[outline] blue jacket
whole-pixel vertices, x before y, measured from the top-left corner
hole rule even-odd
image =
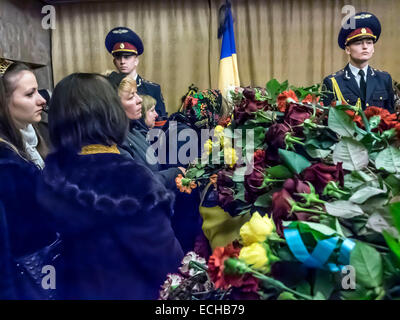
[[[391,112],[394,112],[394,96],[392,84],[392,79],[389,73],[375,69],[369,66],[368,68],[367,77],[366,107],[373,106],[384,108]],[[346,102],[351,105],[356,105],[357,101],[360,96],[360,90],[355,78],[350,69],[349,64],[347,64],[345,68],[327,77],[322,81],[327,91],[333,92],[333,88],[331,77],[335,78]],[[328,106],[335,98],[333,93],[332,93],[323,99],[324,106]]]
[[[38,191],[39,201],[51,213],[51,220],[63,236],[64,244],[64,268],[58,272],[58,291],[63,299],[157,299],[160,287],[166,279],[167,274],[176,272],[183,257],[183,253],[171,227],[170,218],[175,197],[163,185],[156,181],[149,169],[118,154],[108,154],[79,155],[61,151],[48,155]]]
[[[166,119],[167,115],[163,97],[161,92],[161,88],[159,84],[152,82],[148,81],[144,79],[138,75],[136,80],[138,93],[141,95],[148,95],[153,97],[157,101],[155,109],[159,116],[158,119],[165,117]]]

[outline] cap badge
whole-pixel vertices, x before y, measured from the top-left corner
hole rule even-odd
[[[355,19],[364,19],[372,17],[372,15],[370,14],[360,14],[362,15],[358,15],[353,18]]]
[[[363,34],[367,33],[366,29],[364,28],[362,28],[361,31],[362,35]]]
[[[120,46],[121,49],[124,49],[125,47],[123,43],[121,43]]]
[[[111,31],[115,34],[121,34],[126,33],[129,31],[125,29],[118,29],[113,31]]]

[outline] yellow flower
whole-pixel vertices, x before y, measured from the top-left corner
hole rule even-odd
[[[213,146],[212,141],[211,139],[208,139],[204,145],[204,152],[208,155],[210,155],[212,151]]]
[[[240,230],[240,235],[242,239],[245,246],[247,246],[253,243],[265,241],[268,236],[275,230],[275,226],[273,221],[267,216],[261,217],[259,213],[255,212],[250,220],[243,225]]]
[[[236,150],[233,148],[224,148],[224,159],[225,163],[229,165],[232,168],[235,164],[237,162],[238,158],[236,154]]]
[[[214,136],[218,138],[219,139],[223,138],[224,134],[224,127],[220,125],[217,125],[214,129]]]
[[[255,269],[265,272],[269,272],[270,268],[268,264],[269,260],[268,259],[266,250],[262,244],[258,243],[254,243],[249,246],[243,247],[240,252],[239,257],[239,259],[243,261],[250,266]]]

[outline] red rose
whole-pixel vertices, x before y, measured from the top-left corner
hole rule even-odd
[[[243,93],[242,93],[245,98],[251,101],[254,101],[255,99],[255,90],[252,88],[246,87],[243,91]]]
[[[313,165],[307,168],[302,172],[302,176],[304,180],[310,182],[315,188],[318,193],[321,194],[328,183],[331,181],[339,182],[342,187],[344,184],[344,175],[341,161],[336,166],[332,166],[326,165],[322,163],[313,164]]]
[[[308,107],[301,105],[293,103],[292,103],[287,110],[285,117],[285,123],[286,123],[291,126],[295,133],[300,134],[303,132],[302,127],[297,127],[301,125],[302,125],[304,121],[310,117],[312,113],[310,109]]]
[[[300,200],[300,197],[295,195],[295,193],[310,193],[311,191],[309,185],[306,183],[297,178],[288,178],[284,183],[283,188],[296,200]]]
[[[290,91],[285,91],[278,95],[277,101],[278,109],[281,112],[285,112],[287,107],[287,99],[290,98],[297,102],[298,102],[298,99],[294,91],[292,90],[288,90]]]
[[[232,179],[233,175],[233,171],[224,169],[218,172],[217,180],[218,202],[222,209],[226,211],[230,212],[230,210],[234,201],[234,193],[232,188],[233,188],[235,184]]]
[[[290,131],[290,129],[287,125],[279,123],[278,123],[271,125],[267,131],[265,137],[265,141],[267,142],[268,146],[268,150],[272,149],[276,149],[276,150],[280,148],[284,149],[286,146],[285,142],[285,138],[286,134]]]
[[[286,189],[282,189],[282,190],[273,194],[272,199],[272,206],[271,210],[273,219],[276,226],[276,230],[278,234],[282,237],[284,236],[283,232],[283,228],[282,221],[287,221],[296,220],[305,221],[309,220],[312,214],[303,212],[295,212],[292,214],[290,213],[292,205],[289,203],[294,200]]]
[[[265,188],[260,188],[264,180],[264,176],[265,168],[262,166],[255,166],[251,174],[245,176],[244,187],[245,185],[245,200],[250,203],[251,202],[255,201],[259,195],[263,194],[265,192]]]
[[[254,152],[254,166],[264,166],[265,162],[265,157],[266,155],[265,150],[261,150],[259,149]]]
[[[256,112],[262,110],[266,110],[270,107],[267,101],[260,101],[256,100],[255,95],[255,90],[251,88],[246,88],[243,93],[243,98],[240,104],[236,106],[233,113],[234,115],[234,121],[239,125],[244,123],[250,119],[254,119]]]
[[[282,191],[276,192],[274,193],[272,197],[272,206],[271,210],[273,219],[277,229],[277,233],[283,237],[283,233],[282,220],[287,220],[290,214],[291,206],[289,202],[293,200],[289,193],[284,189],[280,190]]]
[[[221,187],[218,187],[218,203],[226,212],[228,207],[234,200],[234,194],[233,190],[228,187],[223,186],[219,186]]]
[[[232,188],[234,187],[234,183],[232,179],[233,175],[233,170],[231,170],[223,169],[218,172],[217,181],[217,186],[219,187],[223,187],[221,186]]]

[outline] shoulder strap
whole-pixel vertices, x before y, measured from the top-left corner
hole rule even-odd
[[[342,102],[342,104],[347,104],[345,99],[344,98],[342,94],[339,86],[335,78],[333,77],[331,77],[332,85],[334,93],[336,97],[336,100],[338,100]]]

